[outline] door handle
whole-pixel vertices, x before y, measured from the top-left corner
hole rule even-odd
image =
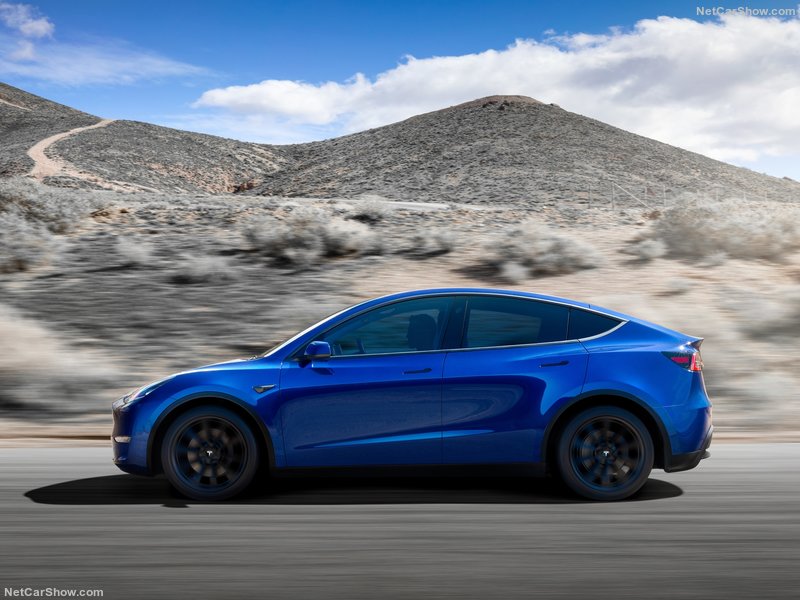
[[[568,360],[561,360],[563,361],[552,363],[544,363],[540,364],[540,367],[549,367],[564,366],[570,363],[569,362]]]
[[[406,374],[419,374],[428,373],[432,371],[432,369],[430,368],[426,368],[422,369],[412,370],[407,370],[402,373]]]

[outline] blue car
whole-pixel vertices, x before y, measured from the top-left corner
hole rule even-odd
[[[516,467],[522,473],[558,475],[574,493],[593,500],[619,500],[633,495],[645,482],[654,466],[669,472],[694,468],[705,457],[712,438],[711,405],[704,386],[699,339],[604,308],[570,300],[524,292],[486,289],[436,289],[406,292],[367,301],[330,316],[261,355],[182,372],[137,389],[114,403],[113,460],[125,472],[144,474],[164,473],[176,490],[195,500],[223,500],[241,493],[257,478],[323,467],[368,467],[384,473],[393,467],[461,466],[460,470]]]

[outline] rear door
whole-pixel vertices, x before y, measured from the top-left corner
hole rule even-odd
[[[536,462],[540,461],[540,446],[547,423],[544,415],[558,400],[580,394],[586,371],[588,353],[578,341],[567,341],[569,307],[560,304],[509,296],[475,295],[464,298],[461,349],[449,352],[445,359],[443,375],[443,462],[454,464]]]

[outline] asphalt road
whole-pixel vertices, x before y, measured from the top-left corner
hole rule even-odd
[[[632,501],[603,504],[576,501],[551,482],[499,479],[296,480],[281,482],[276,490],[234,503],[207,505],[184,501],[172,495],[165,481],[119,474],[110,462],[110,452],[102,448],[0,449],[0,588],[103,589],[105,598],[217,598],[228,600],[243,598],[634,598],[798,598],[800,586],[800,444],[716,444],[710,458],[694,471],[674,474],[655,472],[641,494]]]

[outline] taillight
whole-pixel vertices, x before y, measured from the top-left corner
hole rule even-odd
[[[689,371],[696,372],[702,371],[703,365],[702,359],[699,351],[693,352],[663,352],[664,355],[676,364]]]

